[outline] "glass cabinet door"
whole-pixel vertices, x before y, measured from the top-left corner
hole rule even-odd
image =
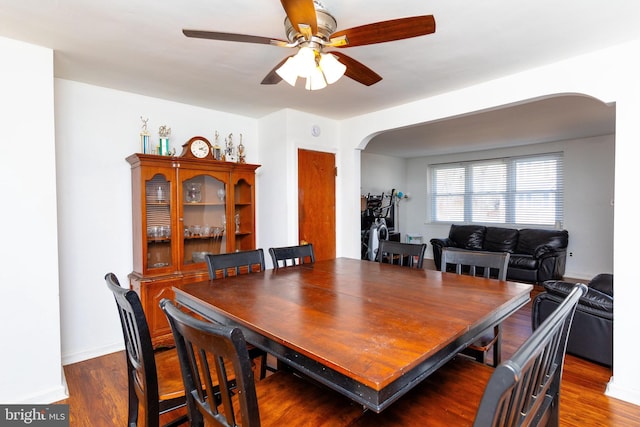
[[[182,242],[182,265],[186,267],[196,265],[201,269],[205,260],[205,255],[225,253],[227,248],[227,214],[226,210],[227,188],[223,175],[218,177],[207,174],[199,174],[192,176],[186,173],[181,185],[180,200],[181,206],[182,230],[180,230],[180,238]]]
[[[152,272],[159,272],[160,269],[172,268],[172,237],[174,230],[172,230],[171,203],[171,196],[172,192],[171,183],[163,173],[157,173],[152,178],[145,181],[145,201],[146,211],[145,222],[146,228],[143,233],[144,237],[142,243],[146,245],[145,258],[146,270]]]
[[[252,250],[255,247],[254,224],[255,219],[253,197],[254,199],[253,187],[248,179],[236,176],[234,180],[234,198],[233,213],[235,240],[234,251]]]

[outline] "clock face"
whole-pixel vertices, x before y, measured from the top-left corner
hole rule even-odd
[[[196,140],[191,143],[190,148],[191,152],[195,157],[200,158],[204,158],[208,155],[210,150],[208,145],[205,141],[201,140]]]

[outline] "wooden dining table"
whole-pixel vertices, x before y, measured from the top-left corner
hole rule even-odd
[[[278,360],[376,412],[380,412],[423,380],[489,329],[499,324],[529,301],[532,286],[528,284],[474,277],[345,258],[339,258],[304,265],[241,275],[229,278],[186,284],[174,289],[176,302],[211,321],[240,327],[248,342],[274,355]]]

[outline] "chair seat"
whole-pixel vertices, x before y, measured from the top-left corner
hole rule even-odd
[[[279,371],[262,380],[255,383],[261,426],[334,426],[349,425],[363,415],[362,406],[355,403],[346,397],[287,371]]]
[[[177,398],[185,395],[178,356],[176,348],[166,349],[167,350],[158,351],[154,353],[158,378],[158,391],[160,400],[168,400]]]
[[[358,427],[413,426],[445,427],[458,426],[469,426],[473,425],[477,410],[488,382],[495,369],[491,366],[463,357],[456,357],[435,372],[403,397],[379,414],[369,411],[353,425]],[[459,398],[464,395],[464,399]]]

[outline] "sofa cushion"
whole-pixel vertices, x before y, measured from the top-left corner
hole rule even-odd
[[[567,247],[568,243],[568,232],[565,230],[530,229],[521,229],[519,233],[517,246],[515,252],[521,254],[526,254],[533,255],[539,246],[548,246],[548,249],[563,249]]]
[[[494,227],[487,227],[484,242],[484,250],[496,252],[506,252],[513,253],[517,246],[519,232],[517,229]]]
[[[609,296],[613,297],[613,274],[599,274],[593,278],[588,285],[590,289],[595,289]]]
[[[487,227],[474,225],[458,225],[452,224],[449,235],[449,238],[456,243],[456,247],[471,250],[483,250],[483,243]]]

